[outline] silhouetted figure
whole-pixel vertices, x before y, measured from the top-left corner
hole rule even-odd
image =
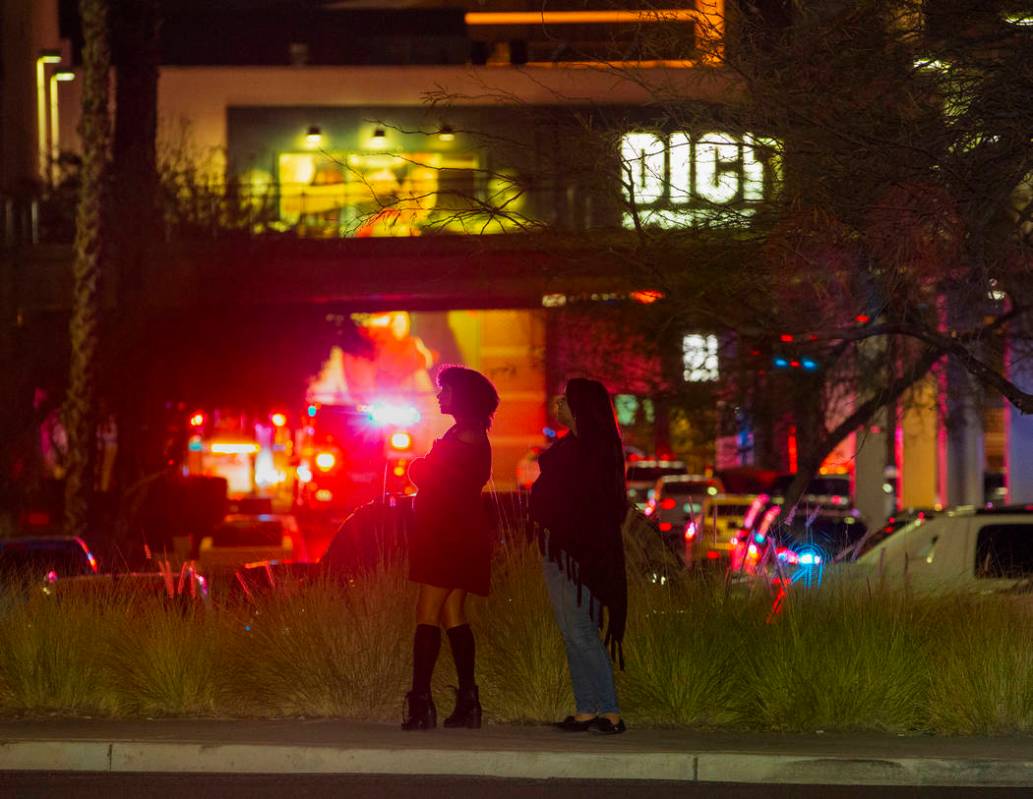
[[[459,685],[455,712],[444,721],[445,727],[481,727],[481,706],[474,676],[475,642],[465,615],[464,603],[468,592],[487,597],[490,584],[491,538],[482,507],[481,492],[491,475],[491,448],[486,434],[500,399],[491,382],[480,373],[460,367],[450,367],[440,372],[438,400],[441,412],[455,417],[456,423],[443,437],[437,440],[426,457],[411,462],[409,475],[418,488],[414,504],[413,528],[410,537],[410,580],[419,584],[414,642],[412,691],[408,692],[402,729],[429,729],[436,726],[436,711],[430,692],[432,674],[440,647],[441,625],[445,628],[455,662]]]
[[[623,448],[611,401],[605,387],[597,381],[578,378],[570,380],[557,405],[557,418],[571,432],[539,456],[541,475],[532,487],[531,511],[540,532],[539,541],[544,557],[545,580],[558,624],[563,635],[576,705],[575,714],[556,724],[559,729],[570,732],[590,730],[608,735],[625,731],[617,700],[610,658],[618,659],[623,669],[622,645],[627,613],[627,587],[621,526],[627,511]],[[605,610],[608,617],[604,641],[599,639]]]

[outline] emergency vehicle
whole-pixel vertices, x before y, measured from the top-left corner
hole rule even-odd
[[[296,470],[296,505],[305,510],[346,511],[388,494],[413,494],[416,490],[406,476],[414,445],[415,428],[421,420],[421,413],[412,405],[382,402],[369,405],[309,405],[306,412],[307,422],[300,432],[298,446],[299,458]]]
[[[255,415],[218,409],[212,411],[196,410],[188,419],[190,431],[183,474],[225,477],[228,499],[265,498],[277,511],[298,510],[343,513],[386,494],[410,494],[416,491],[406,476],[422,414],[414,407],[398,401],[363,405],[310,403],[296,421],[283,411]]]

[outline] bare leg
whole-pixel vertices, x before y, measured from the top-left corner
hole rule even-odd
[[[460,589],[453,589],[447,595],[441,608],[439,617],[440,623],[446,630],[466,624],[467,620],[465,613],[465,600],[467,592]]]
[[[438,626],[444,604],[450,593],[451,589],[428,585],[420,583],[416,608],[416,621],[418,625]]]

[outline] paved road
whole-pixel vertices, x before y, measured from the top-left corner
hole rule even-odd
[[[657,797],[680,797],[706,799],[1015,799],[1031,797],[1031,789],[991,789],[866,787],[733,784],[735,783],[619,782],[582,781],[356,775],[325,776],[305,775],[203,775],[30,772],[0,772],[0,795],[6,799],[97,799],[101,797],[132,797],[136,799],[286,799],[331,799],[342,795],[350,799],[483,799],[488,795],[493,799],[653,799]]]

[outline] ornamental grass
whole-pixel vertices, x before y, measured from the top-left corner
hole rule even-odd
[[[630,725],[792,732],[872,731],[996,735],[1033,732],[1033,609],[1027,599],[1008,596],[913,597],[901,592],[852,594],[832,587],[791,590],[776,614],[767,587],[732,588],[720,574],[687,574],[655,540],[635,530],[628,537],[629,608],[625,671],[617,673],[618,693]],[[386,560],[349,580],[291,584],[249,603],[217,594],[209,603],[167,602],[152,593],[111,583],[102,591],[10,586],[0,591],[0,716],[196,717],[253,718],[320,716],[398,722],[409,681],[415,593],[403,562]],[[477,675],[487,719],[495,723],[541,723],[563,717],[573,709],[563,647],[547,598],[536,546],[511,540],[496,556],[492,596],[468,603],[477,642]],[[455,674],[445,637],[433,686],[440,710],[450,711]]]

